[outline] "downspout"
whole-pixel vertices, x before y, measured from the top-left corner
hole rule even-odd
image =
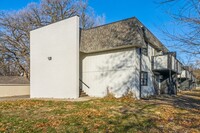
[[[176,89],[176,94],[174,95],[177,95],[178,89],[178,77],[179,69],[178,65],[179,67],[178,60],[176,58],[175,62],[176,60],[176,66],[177,70],[176,68],[177,71],[175,76],[177,77],[175,77],[176,79],[175,85]]]
[[[141,100],[142,96],[142,90],[141,79],[142,65],[142,48],[140,48],[139,51],[139,57],[140,55],[139,60],[139,74],[140,72],[139,76],[140,80],[139,78],[139,87],[140,95],[139,96]],[[145,45],[145,38],[146,38],[145,29],[143,26],[140,26],[140,28],[142,32],[142,36],[144,40],[144,41],[143,41]]]
[[[168,56],[169,70],[169,87],[168,94],[171,95],[172,93],[172,70],[171,72],[172,68],[172,55],[171,54],[169,55]]]
[[[139,51],[139,93],[140,91],[139,96],[140,100],[142,97],[142,90],[141,79],[142,65],[142,48],[140,48]]]

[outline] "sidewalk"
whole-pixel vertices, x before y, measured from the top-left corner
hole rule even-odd
[[[76,99],[60,99],[46,98],[30,98],[29,94],[28,96],[22,96],[8,97],[0,97],[0,102],[3,101],[9,101],[24,100],[37,100],[52,101],[70,101],[75,102],[84,101],[88,101],[94,99],[98,99],[94,97],[80,97]]]

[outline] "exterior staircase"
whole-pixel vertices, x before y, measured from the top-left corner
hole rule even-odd
[[[177,87],[175,77],[173,76],[172,75],[171,80],[170,82],[169,78],[167,78],[161,82],[161,86],[160,91],[161,94],[167,94],[171,95],[176,94]]]
[[[84,91],[81,86],[83,85],[87,87],[88,88],[90,87],[80,79],[79,78],[80,83],[79,81],[80,85],[79,94],[80,97],[88,97],[87,93],[85,92]]]
[[[84,89],[80,88],[79,96],[82,97],[88,97],[87,93],[82,90]]]

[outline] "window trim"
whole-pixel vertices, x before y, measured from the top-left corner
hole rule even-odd
[[[141,77],[140,82],[141,80],[141,86],[148,86],[148,72],[144,71],[141,71]]]

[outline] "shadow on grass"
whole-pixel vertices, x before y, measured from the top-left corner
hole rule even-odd
[[[200,91],[200,90],[194,90],[192,91],[186,92],[182,92],[180,95],[176,96],[160,96],[152,99],[159,100],[163,101],[160,103],[162,104],[169,104],[179,108],[184,109],[191,111],[198,110],[193,113],[196,113],[199,112],[200,108],[200,94],[198,94]]]
[[[157,124],[158,120],[159,119],[150,114],[154,114],[154,110],[158,104],[150,103],[145,103],[143,104],[139,103],[140,101],[137,102],[133,104],[129,103],[131,104],[124,106],[120,107],[118,111],[121,113],[121,116],[113,120],[114,121],[110,120],[110,123],[115,123],[116,127],[115,132],[140,132],[138,131],[146,132],[164,132],[164,130],[160,127]],[[116,123],[117,121],[117,125]],[[153,128],[153,131],[152,130]]]
[[[196,96],[197,91],[195,90],[193,95],[193,92],[186,92],[183,94],[176,96],[161,96],[147,100],[145,100],[139,101],[143,103],[143,104],[139,103],[131,104],[127,107],[123,107],[119,109],[122,114],[121,121],[123,121],[118,125],[123,125],[123,127],[121,131],[127,132],[131,131],[135,132],[135,131],[156,132],[161,132],[172,131],[170,132],[178,131],[183,132],[184,130],[187,131],[192,131],[192,129],[195,129],[199,131],[199,127],[198,125],[199,121],[199,117],[198,116],[200,112],[200,98]],[[181,112],[171,113],[171,116],[165,120],[166,124],[171,123],[175,124],[178,127],[184,127],[184,129],[173,129],[173,127],[169,127],[165,125],[160,125],[159,120],[160,122],[160,118],[154,114],[156,108],[160,106],[158,105],[168,105],[185,110],[189,111],[187,112]],[[125,121],[127,120],[130,122],[123,122],[124,120]],[[197,117],[194,116],[197,115]],[[159,108],[158,111],[159,113]]]
[[[190,96],[199,97],[200,99],[200,90],[198,89],[194,89],[196,90],[188,91],[182,91],[181,94]]]

